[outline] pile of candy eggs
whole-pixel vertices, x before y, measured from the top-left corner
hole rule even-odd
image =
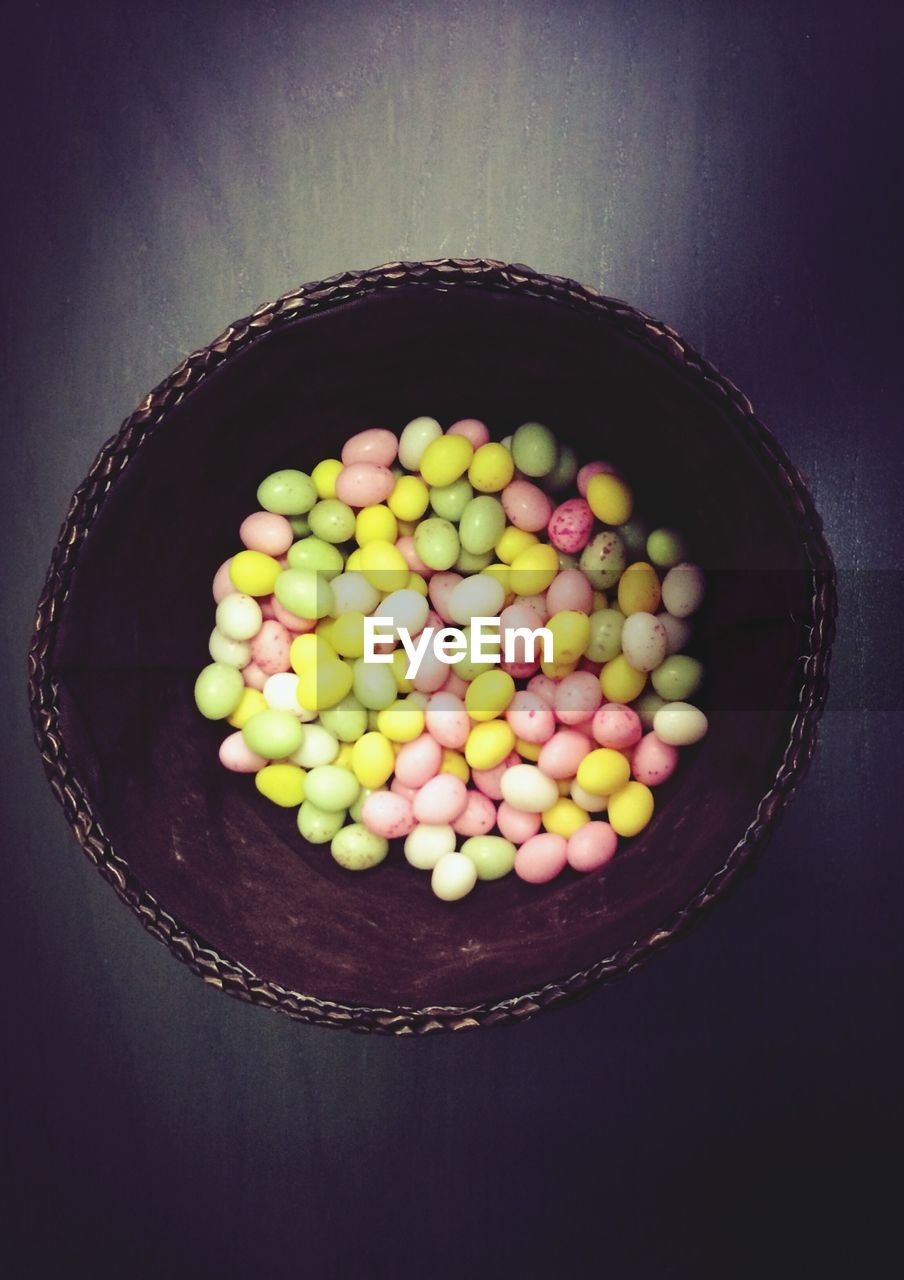
[[[602,460],[583,464],[540,423],[527,423],[498,443],[479,420],[461,420],[444,431],[436,420],[421,416],[397,434],[377,427],[359,433],[309,474],[289,469],[267,475],[257,490],[258,505],[238,530],[242,548],[221,565],[212,581],[217,620],[209,642],[210,661],[195,681],[195,701],[203,716],[231,726],[218,754],[227,770],[254,774],[258,791],[279,806],[296,809],[298,829],[309,844],[328,844],[337,864],[354,872],[378,866],[398,839],[411,866],[429,871],[435,895],[450,902],[512,871],[525,882],[547,884],[567,867],[587,874],[608,864],[622,840],[643,831],[654,811],[654,788],[674,774],[680,750],[706,735],[707,718],[692,702],[703,680],[702,665],[684,652],[705,590],[704,576],[674,529],[650,529],[635,515],[632,490],[616,468]],[[473,619],[499,618],[498,657],[461,652],[453,662],[428,649],[415,671],[400,634],[416,642],[427,629],[458,628],[468,641]],[[368,618],[388,619],[389,635],[365,658]],[[551,637],[551,652],[526,634],[543,628]]]

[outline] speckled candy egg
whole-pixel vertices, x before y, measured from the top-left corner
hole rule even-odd
[[[439,773],[442,760],[442,745],[429,733],[424,733],[412,741],[401,746],[395,761],[395,777],[405,785],[416,789],[423,786]]]
[[[565,676],[557,686],[554,703],[555,716],[561,724],[575,726],[592,718],[600,705],[602,694],[598,678],[591,673],[578,671]]]
[[[451,824],[464,812],[468,798],[468,792],[464,783],[458,778],[450,774],[446,773],[430,779],[418,793],[414,801],[414,815],[417,821],[434,825]]]
[[[503,797],[502,783],[505,776],[521,763],[518,752],[512,751],[501,763],[490,769],[471,769],[471,780],[476,788],[495,801],[501,801]]]
[[[371,792],[362,805],[362,823],[368,830],[388,840],[403,838],[410,834],[416,824],[411,801],[403,796],[394,792],[380,790]]]
[[[514,869],[517,876],[528,883],[537,884],[547,883],[560,874],[567,864],[567,841],[561,835],[550,833],[541,833],[529,839],[521,845],[516,854]]]
[[[497,809],[496,825],[503,836],[517,846],[521,845],[540,831],[542,820],[540,813],[530,813],[515,808],[506,801],[502,801]]]
[[[626,618],[621,634],[621,650],[631,666],[637,670],[648,672],[652,671],[664,661],[668,650],[668,636],[662,622],[651,613],[642,611],[633,613]]]
[[[547,527],[549,539],[553,546],[562,551],[571,554],[577,554],[585,548],[591,536],[593,527],[593,514],[586,500],[581,497],[568,500],[556,507],[551,516]]]
[[[468,789],[465,809],[451,824],[458,835],[469,837],[485,835],[492,830],[496,823],[496,807],[492,800],[480,791]]]
[[[259,669],[268,676],[290,670],[289,656],[292,638],[287,628],[276,619],[264,621],[260,629],[251,642],[252,659]]]
[[[370,428],[354,435],[347,440],[341,452],[341,460],[345,467],[359,463],[369,463],[390,468],[395,461],[399,450],[399,440],[392,431],[379,428]]]
[[[608,821],[593,821],[582,826],[568,838],[566,855],[568,864],[575,870],[581,872],[588,872],[597,870],[609,862],[617,850],[618,838]]]
[[[395,485],[395,478],[388,467],[368,462],[356,462],[349,466],[345,466],[336,481],[336,495],[340,502],[357,509],[384,503],[391,493]]]
[[[705,578],[699,566],[686,562],[677,565],[669,570],[662,583],[662,602],[669,613],[679,618],[685,618],[696,612],[703,600],[705,593]]]
[[[546,605],[550,616],[563,611],[578,611],[590,615],[593,610],[593,590],[586,576],[578,568],[568,568],[558,573],[546,592]]]
[[[632,757],[632,774],[636,780],[650,787],[655,786],[667,780],[674,772],[677,766],[679,754],[677,746],[662,741],[652,732],[645,735],[635,747]]]
[[[562,779],[573,778],[576,774],[581,761],[593,747],[590,740],[584,735],[573,729],[559,730],[543,747],[538,762],[539,770],[550,779]]]
[[[455,750],[462,750],[467,742],[471,726],[463,701],[456,695],[444,690],[432,694],[428,702],[425,714],[426,727],[430,735],[443,747]]]
[[[642,735],[642,727],[640,719],[636,711],[627,705],[618,703],[607,703],[598,709],[593,718],[592,733],[599,746],[620,750],[630,747],[639,742]]]
[[[527,532],[537,532],[546,528],[552,515],[552,508],[549,498],[541,489],[525,480],[514,480],[502,491],[501,498],[503,507],[508,520],[517,528]]]
[[[527,743],[542,744],[548,741],[555,733],[555,716],[552,708],[546,700],[537,693],[525,689],[517,691],[506,711],[506,718],[518,738]]]

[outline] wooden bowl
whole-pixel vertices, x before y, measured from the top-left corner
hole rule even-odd
[[[519,1020],[637,965],[723,896],[775,824],[813,751],[815,726],[824,701],[835,605],[833,564],[813,504],[798,474],[744,397],[666,326],[572,281],[493,261],[394,263],[304,286],[229,328],[151,392],[103,449],[73,499],[50,565],[30,651],[30,694],[36,733],[50,782],[83,849],[146,927],[212,986],[309,1022],[395,1034],[469,1028]],[[223,727],[203,721],[193,706],[192,682],[207,658],[213,570],[235,549],[238,524],[255,506],[255,486],[270,470],[290,466],[308,470],[362,427],[392,427],[426,412],[446,424],[466,415],[484,419],[499,437],[527,418],[544,421],[585,460],[607,457],[634,481],[640,512],[685,531],[710,583],[692,648],[706,663],[710,734],[658,793],[655,818],[601,873],[564,876],[539,889],[511,877],[486,885],[459,904],[441,904],[397,851],[376,871],[352,876],[298,836],[294,811],[279,810],[217,761]]]

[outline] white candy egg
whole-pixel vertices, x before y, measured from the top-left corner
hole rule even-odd
[[[443,430],[439,423],[433,418],[423,416],[414,419],[407,424],[401,433],[398,456],[401,464],[407,471],[418,472],[423,455],[430,443],[442,436]]]
[[[497,617],[502,609],[505,599],[505,589],[499,580],[488,574],[477,574],[469,578],[465,578],[454,586],[448,598],[448,613],[453,621],[466,626],[475,617]]]
[[[668,648],[668,637],[662,622],[649,612],[636,612],[627,617],[622,629],[621,638],[622,651],[630,666],[638,671],[649,672],[659,666],[666,657]]]
[[[441,858],[455,851],[456,835],[451,825],[418,824],[405,839],[404,851],[407,861],[414,867],[421,870],[433,870]]]
[[[445,901],[455,901],[464,897],[473,889],[477,879],[477,868],[474,862],[463,854],[456,852],[449,852],[440,857],[432,871],[431,886],[435,895]]]
[[[653,731],[662,742],[675,746],[687,746],[698,742],[706,735],[708,728],[708,720],[704,713],[690,703],[677,701],[665,703],[656,713],[653,720]]]
[[[515,809],[530,813],[541,813],[551,808],[559,798],[558,786],[555,780],[542,773],[535,765],[523,764],[513,766],[503,774],[500,785],[504,800]]]
[[[671,568],[663,580],[661,592],[662,602],[669,613],[678,618],[685,618],[696,612],[703,600],[705,593],[705,578],[701,568],[687,561]]]
[[[380,604],[376,615],[382,619],[389,619],[396,632],[403,628],[408,632],[409,636],[416,636],[426,624],[429,608],[427,599],[416,591],[405,588],[390,593]]]
[[[336,759],[340,749],[338,739],[321,725],[314,723],[305,725],[302,744],[290,758],[292,762],[308,769],[330,764]]]
[[[333,601],[331,616],[337,618],[346,613],[359,612],[366,615],[371,613],[380,602],[380,593],[360,572],[351,571],[337,575],[330,583]]]

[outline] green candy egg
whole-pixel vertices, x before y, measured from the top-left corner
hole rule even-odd
[[[262,482],[257,491],[258,502],[263,509],[287,516],[295,516],[308,513],[317,501],[317,493],[315,485],[310,476],[303,472],[291,469],[284,469],[270,474]]]
[[[644,559],[649,531],[649,524],[639,517],[635,517],[626,523],[618,527],[618,534],[621,539],[628,557],[631,562]]]
[[[194,697],[198,709],[204,717],[210,720],[221,720],[232,714],[238,706],[244,691],[244,682],[241,674],[235,666],[216,661],[202,669],[196,680],[194,688]]]
[[[603,530],[594,537],[581,553],[579,566],[594,588],[605,591],[614,586],[627,564],[626,551],[619,534],[612,530]]]
[[[644,691],[631,705],[639,717],[644,731],[652,731],[655,714],[666,701],[648,685]]]
[[[310,536],[294,543],[289,549],[287,557],[289,569],[310,569],[322,575],[329,581],[340,574],[344,567],[344,557],[336,546],[315,536]]]
[[[484,835],[468,838],[462,845],[460,852],[470,859],[476,865],[478,878],[482,880],[493,880],[501,878],[511,872],[514,866],[516,851],[514,844],[508,840],[498,836]]]
[[[389,707],[398,698],[398,687],[390,664],[364,662],[364,658],[357,658],[353,664],[353,684],[352,691],[362,706],[374,714]]]
[[[430,491],[430,505],[436,515],[443,519],[456,523],[460,520],[467,505],[474,496],[473,488],[464,476],[449,485],[433,487]]]
[[[506,517],[501,502],[493,496],[484,494],[470,500],[462,513],[459,528],[459,535],[462,547],[476,556],[491,552],[502,535],[506,525]]]
[[[319,619],[329,615],[333,604],[332,593],[329,583],[323,575],[311,569],[288,569],[281,572],[276,580],[274,592],[279,603],[296,616],[308,619]]]
[[[217,605],[215,616],[217,630],[228,639],[239,642],[248,641],[256,635],[260,628],[263,620],[260,606],[254,598],[243,593],[233,592],[224,597]]]
[[[626,618],[619,609],[607,608],[593,613],[590,618],[590,640],[584,654],[590,661],[602,663],[612,660],[621,653],[621,634]]]
[[[348,541],[354,536],[356,519],[354,510],[338,498],[320,500],[311,510],[308,518],[311,531],[317,538],[332,544]]]
[[[332,764],[314,767],[305,776],[305,796],[317,807],[327,812],[345,811],[357,800],[360,790],[360,785],[351,769]]]
[[[267,709],[258,712],[247,721],[242,730],[243,737],[248,747],[259,755],[270,760],[281,760],[290,756],[301,747],[304,732],[303,727],[297,716],[289,712]]]
[[[524,475],[535,478],[549,475],[555,469],[558,458],[558,447],[555,437],[549,428],[539,423],[531,422],[522,425],[515,431],[512,441],[512,453],[516,468]]]
[[[428,518],[417,525],[414,535],[415,549],[418,556],[433,571],[444,571],[450,569],[455,563],[460,550],[459,532],[447,518]]]
[[[573,484],[578,470],[578,458],[574,451],[569,446],[560,446],[557,461],[554,468],[543,480],[543,488],[554,493],[561,492]]]
[[[331,840],[331,853],[336,862],[345,869],[353,871],[366,870],[376,866],[386,858],[389,847],[388,840],[371,832],[359,822],[342,827]]]
[[[697,660],[684,654],[676,654],[666,658],[652,673],[651,682],[656,692],[667,701],[687,701],[699,688],[703,679],[703,665]]]
[[[478,555],[465,550],[461,550],[454,566],[456,571],[466,576],[479,573],[493,561],[493,553],[489,552]]]
[[[327,844],[332,840],[344,824],[346,815],[342,810],[333,812],[322,810],[306,798],[298,810],[297,824],[299,831],[303,838],[312,844]]]
[[[319,717],[321,725],[331,732],[340,742],[353,743],[367,731],[367,710],[352,692],[334,706],[321,711]]]
[[[210,636],[208,648],[213,662],[241,669],[251,661],[251,645],[246,641],[237,641],[224,635],[215,627]]]
[[[688,556],[688,549],[684,538],[675,530],[668,528],[659,528],[649,534],[646,545],[646,553],[649,561],[660,568],[670,568],[687,560]]]
[[[310,532],[310,524],[307,515],[289,516],[289,523],[293,533],[296,538],[302,538],[307,536]]]

